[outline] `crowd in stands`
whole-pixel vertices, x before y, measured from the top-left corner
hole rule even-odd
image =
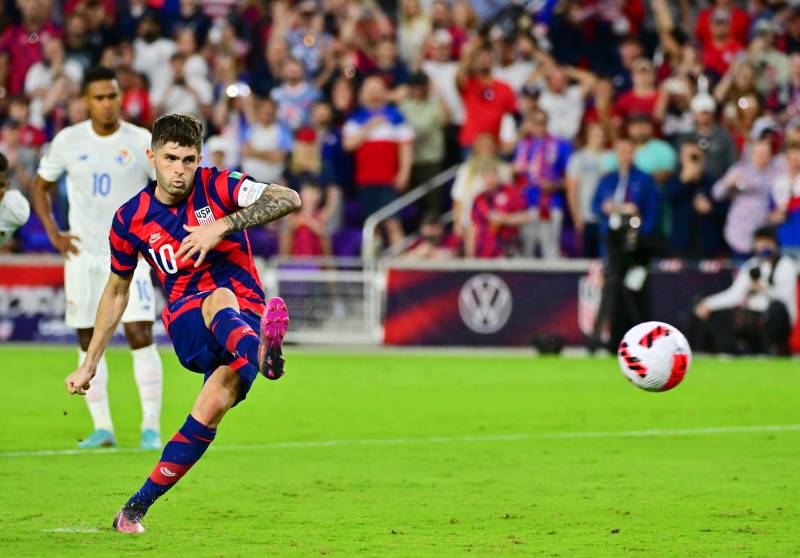
[[[456,164],[455,180],[383,222],[380,232],[388,245],[420,233],[408,252],[415,257],[599,257],[612,216],[621,212],[639,216],[641,234],[658,239],[669,256],[698,259],[748,256],[754,231],[767,223],[776,227],[783,249],[800,252],[800,2],[772,0],[537,0],[516,3],[485,0],[7,0],[0,4],[0,150],[9,160],[11,187],[27,192],[41,152],[59,129],[87,118],[80,91],[82,73],[95,64],[115,69],[122,90],[123,119],[147,127],[161,113],[192,113],[207,124],[203,164],[239,169],[259,180],[285,183],[301,192],[304,209],[278,226],[253,233],[255,250],[263,255],[359,255],[363,218]],[[34,219],[20,231],[14,250],[53,250]]]

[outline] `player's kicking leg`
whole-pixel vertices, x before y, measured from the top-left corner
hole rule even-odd
[[[216,435],[216,428],[225,413],[246,395],[258,371],[270,379],[277,379],[283,375],[282,341],[289,321],[285,303],[279,298],[270,299],[260,319],[248,313],[240,314],[238,303],[232,291],[222,288],[203,298],[199,311],[188,309],[168,327],[177,353],[199,354],[205,349],[211,358],[216,354],[211,345],[217,345],[221,352],[227,350],[234,358],[230,366],[219,366],[207,379],[191,413],[182,427],[165,446],[160,460],[143,486],[126,504],[114,519],[114,529],[125,533],[143,533],[141,520],[151,505],[183,476],[200,458]],[[195,319],[205,324],[209,338],[199,335],[192,325]],[[185,362],[188,368],[197,370],[196,361]],[[188,325],[192,331],[185,331]],[[195,313],[203,315],[195,318]]]
[[[203,319],[207,327],[218,342],[234,355],[245,359],[256,366],[267,379],[276,380],[284,374],[284,358],[282,352],[282,344],[289,320],[286,304],[281,298],[275,297],[268,300],[261,318],[258,334],[241,316],[238,302],[233,292],[224,287],[216,290],[204,300],[202,307]]]
[[[112,525],[117,531],[125,533],[143,533],[142,519],[152,504],[178,482],[202,456],[216,435],[217,427],[225,414],[241,397],[240,391],[242,382],[239,375],[229,366],[221,366],[213,372],[205,383],[185,423],[166,445],[159,461],[142,487],[128,501],[116,516]]]

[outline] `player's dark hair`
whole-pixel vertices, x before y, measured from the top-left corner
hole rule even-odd
[[[175,143],[183,147],[195,147],[198,152],[202,151],[203,133],[203,125],[200,120],[193,116],[185,114],[166,114],[156,119],[153,125],[151,144],[151,148],[154,150],[168,143]]]
[[[98,81],[116,80],[116,75],[114,70],[103,66],[95,66],[86,71],[83,78],[81,90],[82,94],[86,94],[88,88],[91,83]]]
[[[0,173],[6,172],[9,168],[8,161],[6,157],[3,153],[0,153]]]

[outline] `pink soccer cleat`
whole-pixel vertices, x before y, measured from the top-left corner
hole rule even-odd
[[[289,322],[288,310],[285,301],[278,297],[273,297],[267,302],[266,307],[261,319],[261,324],[259,354],[259,371],[267,378],[271,380],[278,380],[284,373],[284,358],[282,354],[282,344]]]
[[[113,527],[117,532],[129,534],[143,534],[145,530],[140,521],[126,517],[123,509],[115,517],[113,523]]]

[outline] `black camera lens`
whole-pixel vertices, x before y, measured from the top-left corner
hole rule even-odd
[[[750,276],[753,281],[759,281],[761,278],[761,272],[760,268],[756,267],[750,269],[749,274]]]

